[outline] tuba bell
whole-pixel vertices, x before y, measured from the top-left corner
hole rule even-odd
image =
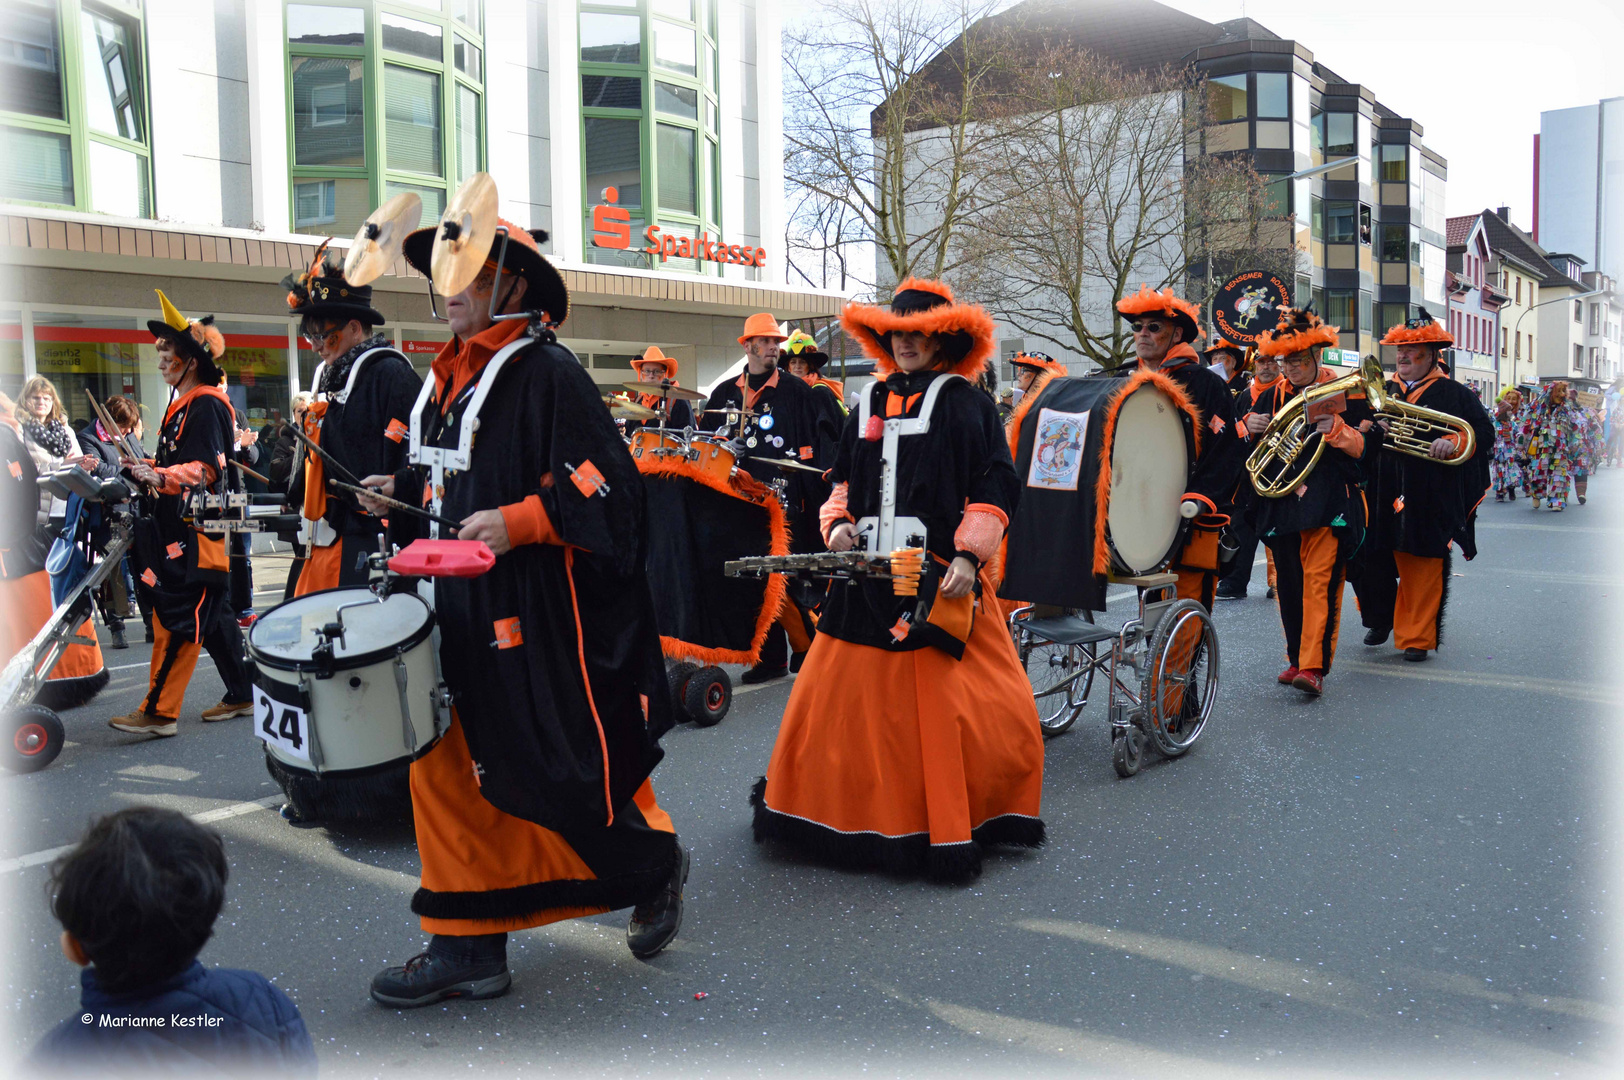
[[[1324,451],[1325,441],[1308,420],[1308,407],[1317,402],[1361,387],[1373,410],[1386,413],[1389,404],[1384,373],[1378,361],[1367,355],[1358,371],[1329,382],[1309,386],[1274,415],[1245,464],[1255,491],[1264,498],[1280,498],[1296,490],[1316,467]]]

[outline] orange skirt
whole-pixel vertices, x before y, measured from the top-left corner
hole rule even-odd
[[[41,570],[18,579],[0,579],[0,665],[24,649],[54,613],[48,572]],[[38,698],[38,702],[54,709],[72,708],[88,702],[109,680],[99,643],[87,645],[71,645],[64,649]],[[95,642],[95,628],[88,617],[75,632]]]
[[[992,605],[980,610],[961,661],[933,648],[895,652],[817,635],[792,692],[766,775],[753,791],[755,838],[780,837],[838,864],[904,870],[955,881],[978,874],[984,844],[1040,845],[1045,835],[1040,813],[1044,747],[1031,690],[1005,625]],[[985,596],[993,593],[983,577]]]

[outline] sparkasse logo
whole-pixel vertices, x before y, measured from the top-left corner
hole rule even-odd
[[[766,266],[767,252],[765,248],[724,243],[720,238],[713,240],[704,231],[697,237],[676,235],[665,231],[658,225],[651,224],[643,231],[647,244],[642,249],[646,254],[668,258],[691,258],[718,263],[762,267]],[[593,207],[593,245],[605,249],[630,250],[630,211],[618,205],[618,188],[608,187],[603,190],[603,203]]]

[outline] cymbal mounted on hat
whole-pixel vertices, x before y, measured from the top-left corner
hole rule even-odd
[[[436,291],[446,298],[463,292],[478,276],[489,256],[493,242],[497,239],[498,217],[498,195],[495,183],[488,173],[480,172],[469,177],[458,190],[442,215],[437,226],[430,261],[430,276]]]
[[[416,193],[406,192],[391,198],[373,212],[359,230],[344,262],[343,273],[346,280],[355,286],[367,285],[384,274],[401,254],[406,236],[417,229],[422,215],[422,200]]]

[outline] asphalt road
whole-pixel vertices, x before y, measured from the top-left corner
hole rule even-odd
[[[1098,705],[1047,749],[1044,813],[1051,842],[1034,853],[992,855],[980,880],[964,888],[824,869],[751,842],[746,792],[768,760],[788,683],[741,695],[720,727],[674,731],[654,784],[694,856],[682,936],[652,964],[635,961],[624,947],[625,912],[518,934],[509,943],[514,991],[504,999],[398,1013],[367,999],[370,974],[419,950],[423,940],[407,907],[418,864],[409,828],[346,833],[293,829],[253,801],[277,801],[246,720],[203,726],[195,718],[222,690],[209,665],[199,667],[179,738],[148,742],[108,729],[105,717],[134,707],[146,684],[144,647],[108,653],[115,680],[94,704],[66,716],[71,745],[44,773],[0,777],[0,808],[11,825],[0,859],[9,930],[0,1061],[21,1056],[49,1024],[78,1012],[77,972],[61,957],[43,894],[46,852],[72,842],[92,815],[142,801],[210,815],[232,858],[231,896],[204,961],[264,971],[301,1006],[328,1075],[556,1074],[1189,1075],[1605,1075],[1615,1066],[1620,1009],[1610,900],[1616,888],[1619,670],[1616,641],[1624,575],[1613,553],[1624,534],[1624,475],[1610,470],[1594,480],[1590,505],[1555,514],[1488,502],[1481,513],[1479,560],[1455,564],[1444,652],[1422,666],[1365,646],[1349,592],[1337,664],[1319,701],[1275,685],[1283,640],[1259,573],[1250,599],[1218,606],[1223,662],[1219,714],[1191,755],[1119,781],[1110,768],[1107,730]]]

